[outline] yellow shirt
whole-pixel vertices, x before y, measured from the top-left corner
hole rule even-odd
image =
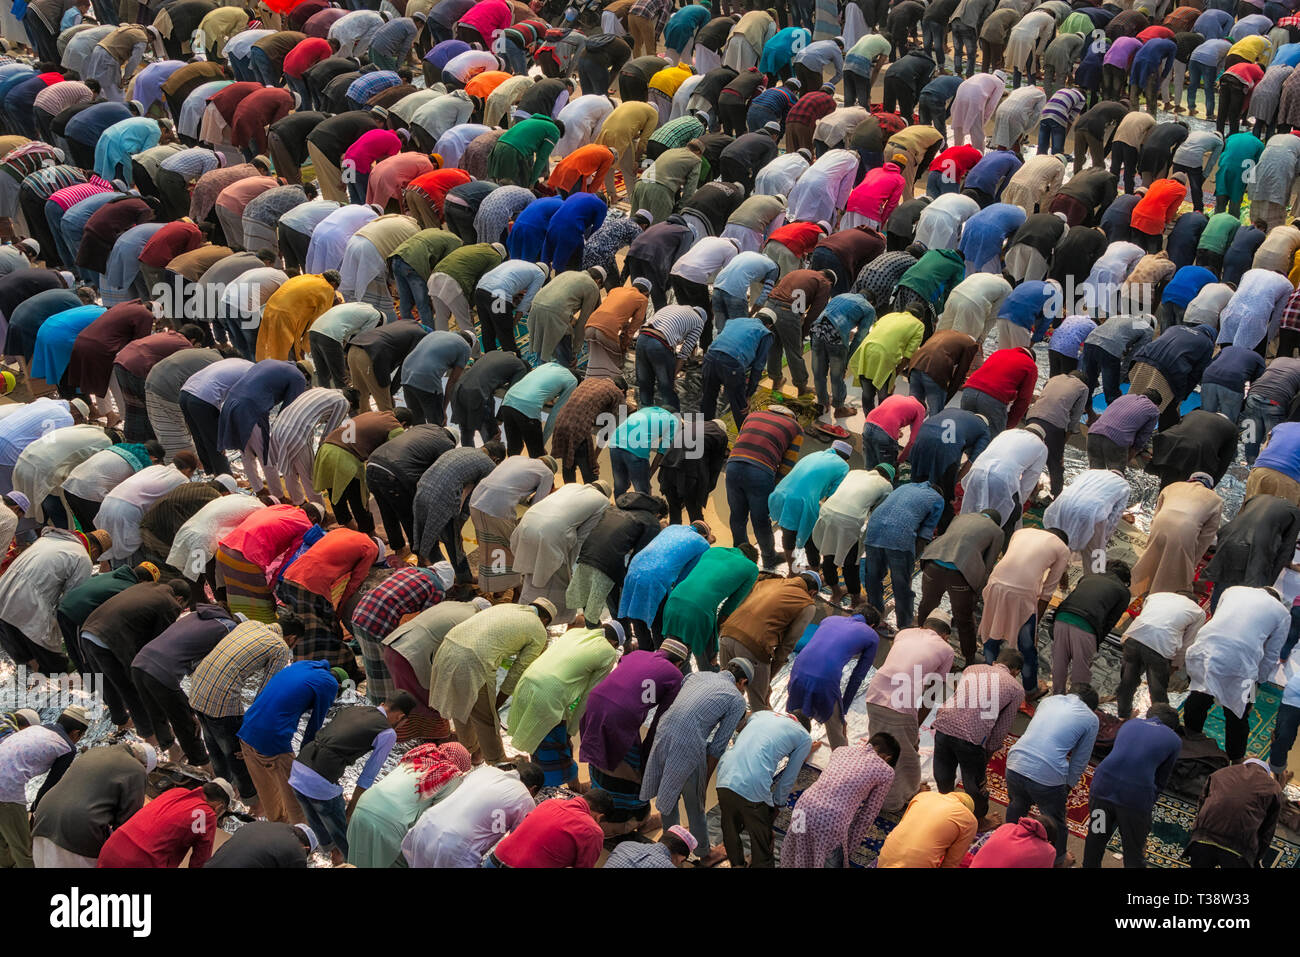
[[[649,89],[658,90],[670,98],[675,95],[676,91],[685,80],[694,74],[690,67],[680,66],[666,68],[655,73],[651,78],[648,85]]]
[[[659,122],[659,113],[655,107],[643,101],[631,101],[620,104],[607,117],[596,138],[597,143],[618,151],[622,156],[633,142],[637,142],[637,155],[643,155]]]
[[[198,27],[203,45],[207,49],[215,48],[218,56],[223,55],[226,43],[235,35],[247,28],[249,21],[246,13],[242,8],[233,6],[224,6],[210,12],[203,18]]]
[[[1257,35],[1251,35],[1245,37],[1230,47],[1227,56],[1235,55],[1263,67],[1267,67],[1273,52],[1273,45],[1267,38]]]
[[[977,831],[977,820],[955,793],[943,794],[932,791],[922,791],[912,799],[898,825],[886,838],[878,858],[878,868],[954,868],[959,866]]]
[[[300,359],[308,354],[307,332],[312,323],[335,303],[335,289],[320,275],[304,274],[289,278],[266,300],[257,336],[255,356],[257,360],[270,359],[288,360],[292,349]]]

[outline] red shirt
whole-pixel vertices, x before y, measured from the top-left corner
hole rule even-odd
[[[820,119],[834,111],[837,105],[834,97],[820,90],[805,93],[789,110],[786,119],[787,124],[795,122],[813,125]]]
[[[511,868],[591,868],[595,866],[603,846],[603,832],[590,813],[587,803],[582,798],[545,800],[526,816],[519,826],[501,841],[492,852],[502,863]]]
[[[140,809],[109,837],[101,850],[97,866],[101,868],[176,868],[192,849],[189,867],[198,869],[210,858],[218,824],[216,815],[204,799],[201,787],[190,790],[177,787],[167,791]]]
[[[787,224],[772,231],[769,235],[769,240],[778,242],[785,246],[798,257],[803,258],[810,254],[822,237],[823,233],[820,227],[815,223],[801,221]]]
[[[1149,40],[1155,38],[1174,39],[1175,35],[1169,27],[1157,24],[1148,27],[1137,34],[1137,38],[1145,43]]]
[[[336,528],[328,532],[291,564],[283,577],[284,581],[293,583],[330,600],[336,609],[342,608],[360,586],[377,558],[378,550],[374,540],[362,533],[345,528]]]
[[[286,56],[283,63],[283,72],[287,75],[299,79],[305,71],[316,63],[331,56],[332,50],[327,39],[319,37],[308,37],[294,46]]]
[[[444,215],[444,204],[447,193],[453,188],[472,181],[473,177],[466,171],[456,168],[434,170],[416,177],[408,183],[407,189],[418,189],[426,195],[440,217]]]
[[[310,519],[302,510],[292,505],[280,504],[261,509],[251,514],[233,530],[220,540],[219,545],[239,552],[245,560],[265,570],[286,552],[297,547],[304,535],[312,526]]]
[[[293,107],[293,94],[288,90],[277,87],[267,87],[256,91],[245,98],[235,109],[231,132],[232,144],[240,148],[251,145],[259,154],[267,149],[267,126],[288,115]]]
[[[1151,184],[1147,192],[1138,202],[1131,213],[1131,227],[1145,234],[1153,236],[1161,233],[1167,224],[1177,217],[1177,212],[1187,192],[1187,188],[1179,181],[1171,179],[1160,179]]]
[[[230,84],[208,98],[208,103],[214,106],[227,125],[231,125],[234,119],[235,111],[243,99],[264,88],[260,82],[243,81]]]
[[[963,387],[974,388],[1004,403],[1014,403],[1008,414],[1008,427],[1016,427],[1031,403],[1038,373],[1036,361],[1027,350],[1019,348],[1006,348],[994,351],[978,370],[970,374]]]
[[[1264,70],[1255,63],[1241,62],[1227,68],[1225,73],[1231,74],[1241,81],[1246,88],[1248,94],[1253,91],[1254,87],[1261,81],[1264,75]]]
[[[948,148],[937,155],[929,167],[929,171],[951,171],[957,183],[962,182],[972,167],[979,162],[983,155],[980,150],[970,145],[966,144]]]
[[[1046,831],[1040,822],[1028,817],[1023,817],[1013,824],[1004,824],[997,828],[972,859],[970,866],[978,868],[1052,868],[1055,861],[1055,848],[1047,839]]]

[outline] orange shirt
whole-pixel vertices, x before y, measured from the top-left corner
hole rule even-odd
[[[335,528],[328,532],[297,559],[284,574],[284,579],[330,600],[336,610],[343,608],[362,583],[378,556],[378,549],[373,539],[362,533],[344,528]]]
[[[504,81],[511,78],[513,74],[501,71],[493,70],[479,73],[468,81],[464,88],[468,96],[485,99]]]
[[[1157,235],[1163,231],[1167,223],[1172,221],[1185,197],[1187,189],[1181,182],[1171,179],[1161,179],[1152,183],[1147,192],[1137,203],[1131,215],[1131,226],[1147,235]]]
[[[562,159],[553,171],[547,184],[553,188],[569,191],[580,184],[599,187],[613,162],[613,153],[608,147],[597,144],[590,144],[578,148]]]

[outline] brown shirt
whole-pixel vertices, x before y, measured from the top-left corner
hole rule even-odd
[[[599,307],[591,313],[587,320],[587,327],[597,329],[610,338],[618,341],[622,350],[627,350],[646,317],[647,297],[630,285],[616,288],[609,293]]]
[[[945,330],[934,333],[913,355],[908,371],[921,371],[947,390],[949,397],[956,393],[957,386],[964,382],[978,346],[971,336],[958,330]]]
[[[814,603],[803,577],[789,578],[776,578],[757,582],[747,598],[725,621],[720,630],[721,635],[737,641],[761,660],[770,660],[773,672],[779,670],[793,649],[782,644],[791,624],[799,614]]]

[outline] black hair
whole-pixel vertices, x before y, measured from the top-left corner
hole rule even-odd
[[[1177,710],[1166,703],[1154,703],[1148,709],[1145,718],[1157,720],[1175,732],[1180,732],[1181,724]]]
[[[1045,831],[1047,842],[1050,844],[1055,845],[1058,832],[1058,826],[1055,821],[1041,814],[1034,814],[1030,816],[1041,824]]]
[[[418,706],[418,701],[409,691],[399,690],[385,700],[385,708],[390,711],[396,710],[406,715],[412,714]]]
[[[149,440],[144,443],[145,450],[150,459],[162,462],[166,456],[166,451],[164,446],[157,440]]]
[[[868,743],[882,758],[890,767],[894,767],[901,753],[900,746],[897,739],[891,734],[887,732],[878,732],[869,738]]]
[[[505,445],[499,440],[494,439],[484,443],[482,450],[496,463],[498,464],[505,460],[507,454]]]
[[[334,269],[323,270],[321,275],[330,285],[337,289],[341,283],[341,275],[339,271]]]
[[[1144,397],[1159,407],[1163,401],[1163,397],[1161,393],[1154,389],[1150,389],[1143,392]]]
[[[1002,664],[1014,675],[1019,675],[1023,667],[1023,656],[1015,647],[1004,647],[997,656],[996,662]]]
[[[398,422],[405,428],[409,428],[415,424],[414,416],[410,409],[403,407],[395,408],[393,413]]]
[[[255,256],[261,261],[268,264],[274,263],[278,257],[274,251],[267,248],[264,248],[256,251]]]
[[[881,618],[879,610],[869,603],[864,601],[851,609],[850,613],[854,615],[861,615],[864,619],[866,624],[873,628],[879,625]]]
[[[313,502],[304,502],[300,509],[305,513],[314,524],[320,524],[324,517],[321,508]]]
[[[607,816],[615,811],[615,806],[613,798],[608,791],[596,787],[584,793],[583,797],[592,812]]]
[[[230,798],[226,790],[214,781],[207,781],[202,786],[202,792],[205,799],[212,801],[217,801],[226,805],[230,805]]]
[[[192,593],[188,584],[181,579],[175,578],[168,581],[167,584],[173,593],[184,605],[188,606],[192,597]]]
[[[795,718],[805,731],[811,731],[811,719],[802,711],[797,709],[790,713]]]
[[[341,390],[342,395],[348,403],[350,412],[355,414],[359,411],[361,399],[359,390],[354,387],[346,387]]]
[[[738,551],[746,558],[757,565],[759,561],[759,555],[757,550],[752,543],[746,542],[736,546]]]
[[[1131,570],[1129,564],[1121,560],[1112,560],[1108,563],[1107,572],[1116,576],[1126,586],[1130,584],[1131,580]]]
[[[749,681],[749,674],[745,672],[740,664],[735,661],[733,661],[728,664],[726,669],[733,677],[737,681],[744,680]]]
[[[1055,535],[1064,543],[1068,546],[1069,544],[1069,536],[1064,530],[1054,527],[1045,529]]]
[[[684,840],[675,833],[665,830],[659,839],[659,843],[668,848],[672,854],[686,858],[690,856],[691,850]]]
[[[519,776],[520,780],[530,791],[535,790],[543,786],[545,782],[545,775],[540,766],[528,758],[519,758],[514,761],[514,767]]]
[[[286,637],[293,637],[305,634],[305,624],[301,619],[294,616],[283,615],[278,618],[278,622],[281,628],[282,634]]]
[[[1098,707],[1100,702],[1099,697],[1096,691],[1090,684],[1082,683],[1075,683],[1070,686],[1069,693],[1075,695],[1088,706],[1090,710],[1095,711]]]

